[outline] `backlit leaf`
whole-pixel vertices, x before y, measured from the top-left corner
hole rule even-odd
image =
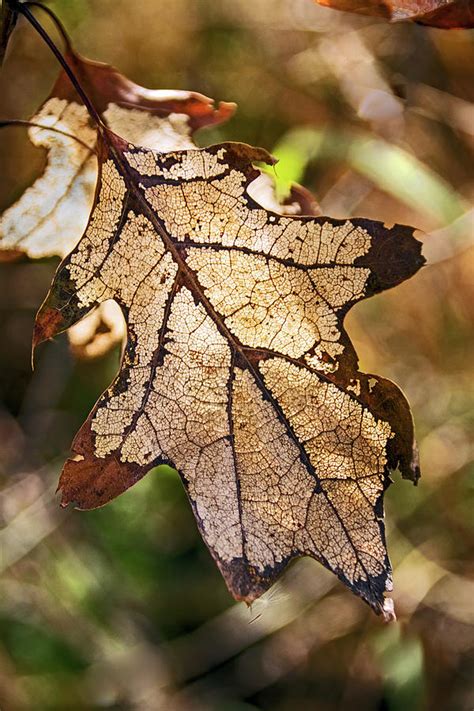
[[[73,501],[80,509],[101,506],[127,489],[158,463],[168,463],[179,469],[201,532],[235,598],[251,601],[263,593],[292,559],[307,554],[321,561],[376,610],[391,618],[391,601],[383,596],[391,587],[391,572],[384,541],[383,494],[389,483],[389,469],[398,466],[403,476],[416,481],[419,475],[410,409],[399,389],[387,380],[358,372],[356,353],[343,327],[344,314],[355,302],[396,285],[414,274],[424,262],[412,229],[360,219],[335,220],[325,217],[289,217],[263,209],[247,190],[259,173],[252,163],[274,161],[266,151],[231,142],[210,147],[163,153],[139,147],[104,128],[98,142],[99,181],[92,214],[83,238],[59,267],[48,296],[37,317],[34,341],[40,342],[70,327],[105,299],[119,302],[127,322],[128,338],[120,372],[112,385],[101,397],[73,442],[74,459],[67,461],[59,483],[63,506]]]

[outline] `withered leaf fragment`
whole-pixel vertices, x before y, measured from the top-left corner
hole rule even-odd
[[[48,150],[48,160],[44,172],[35,182],[0,218],[0,262],[19,258],[24,254],[31,258],[42,258],[56,255],[64,257],[73,249],[84,232],[93,204],[98,172],[96,152],[97,129],[67,76],[62,69],[49,97],[32,118],[28,133],[33,145]],[[197,129],[219,124],[229,118],[235,110],[235,104],[222,101],[216,109],[213,100],[196,92],[177,90],[150,90],[135,84],[122,75],[113,67],[85,59],[75,52],[63,28],[59,25],[66,42],[65,59],[86,88],[104,123],[127,140],[136,144],[161,151],[195,148],[193,136]],[[69,332],[71,348],[78,358],[93,358],[100,356],[125,339],[125,327],[122,315],[113,302],[99,305],[98,309]],[[294,185],[287,205],[277,205],[270,176],[262,175],[259,198],[279,212],[315,214],[317,207],[311,195],[300,186]]]
[[[54,255],[65,256],[77,243],[84,231],[92,208],[97,177],[96,141],[97,129],[67,76],[62,69],[48,99],[31,119],[32,125],[28,132],[33,144],[49,151],[45,172],[35,182],[0,218],[0,250],[18,250],[35,259]],[[133,83],[111,66],[87,60],[76,53],[68,42],[65,59],[83,85],[105,124],[126,139],[149,148],[165,151],[195,147],[192,134],[199,128],[220,123],[233,114],[236,105],[222,101],[216,109],[211,99],[195,92],[172,90],[150,90]]]
[[[382,496],[389,483],[389,469],[398,466],[403,476],[415,480],[419,476],[411,415],[405,399],[394,383],[358,372],[356,354],[343,327],[343,316],[355,302],[400,283],[415,273],[424,261],[411,229],[362,219],[334,220],[324,217],[288,217],[264,209],[249,195],[248,186],[259,174],[252,163],[274,161],[266,151],[241,144],[224,143],[208,148],[161,153],[139,147],[104,129],[98,142],[99,180],[92,214],[84,236],[60,266],[36,322],[34,340],[36,344],[72,326],[99,303],[112,298],[119,303],[127,321],[128,338],[120,372],[94,408],[73,442],[74,458],[66,462],[59,484],[63,506],[71,502],[83,510],[100,506],[126,490],[159,462],[176,466],[188,492],[200,530],[234,597],[250,602],[265,592],[292,558],[308,554],[323,563],[379,613],[391,618],[391,602],[383,596],[391,587],[391,571],[385,547]]]
[[[421,24],[442,29],[466,29],[474,27],[474,0],[363,0],[315,0],[321,5],[343,11],[386,18],[392,22],[409,21],[414,21]]]
[[[19,258],[24,254],[31,258],[67,255],[75,246],[84,232],[93,204],[98,172],[96,154],[97,130],[63,68],[49,97],[32,118],[28,133],[33,145],[47,150],[48,158],[44,172],[0,218],[0,262]],[[66,43],[65,59],[87,90],[106,125],[130,141],[161,151],[195,147],[193,135],[197,129],[221,123],[232,115],[236,105],[222,101],[216,109],[212,100],[196,92],[173,90],[150,90],[133,83],[111,66],[90,61],[78,55],[72,48],[68,38],[60,24]],[[125,325],[120,312],[113,303],[99,306],[96,312],[70,332],[70,342],[74,353],[80,358],[92,358],[102,355],[125,339]]]
[[[41,258],[57,255],[63,257],[71,251],[84,232],[93,204],[98,172],[96,153],[97,129],[67,76],[62,69],[49,97],[30,120],[29,137],[34,146],[47,149],[48,159],[45,171],[19,199],[0,216],[0,260],[12,254]],[[213,100],[196,92],[180,90],[151,90],[133,83],[111,66],[86,59],[75,53],[68,40],[65,58],[85,87],[106,126],[124,138],[138,145],[164,152],[195,147],[193,136],[196,130],[222,123],[234,113],[236,106],[233,102],[220,102],[216,109]],[[259,197],[278,212],[294,214],[314,214],[317,208],[314,198],[302,186],[294,185],[286,205],[277,205],[270,176],[261,175]],[[5,125],[15,123],[6,120]]]

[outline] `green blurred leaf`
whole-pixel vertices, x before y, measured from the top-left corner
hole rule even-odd
[[[305,128],[289,131],[274,147],[272,152],[279,160],[275,170],[277,186],[280,197],[286,197],[292,182],[302,182],[307,166],[314,161],[328,161],[343,162],[357,172],[371,180],[376,187],[390,194],[408,206],[435,219],[440,225],[449,224],[465,213],[468,207],[464,200],[447,182],[414,156],[400,147],[379,138],[375,138],[369,134],[353,133],[342,134],[336,131]]]
[[[356,138],[350,144],[348,154],[348,163],[356,170],[370,179],[375,185],[416,210],[424,212],[434,218],[441,224],[448,224],[462,215],[467,208],[462,199],[450,185],[415,157],[401,148],[380,139],[368,138]]]
[[[0,636],[4,645],[21,673],[32,673],[39,674],[60,671],[82,671],[87,665],[81,655],[68,645],[64,637],[60,637],[31,623],[23,622],[12,618],[0,617]]]
[[[387,700],[389,711],[416,711],[424,708],[424,662],[423,649],[420,639],[415,637],[405,637],[401,635],[399,625],[387,626],[373,641],[373,648],[383,673],[385,689],[385,696]]]

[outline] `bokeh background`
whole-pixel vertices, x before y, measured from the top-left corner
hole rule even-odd
[[[59,0],[49,3],[66,25],[79,52],[113,64],[135,81],[149,87],[193,89],[240,105],[230,123],[198,135],[199,145],[237,139],[269,149],[282,159],[275,172],[281,195],[294,178],[315,192],[325,214],[340,217],[356,215],[411,224],[425,231],[424,244],[429,263],[412,281],[355,307],[346,321],[364,369],[396,380],[412,403],[421,455],[422,479],[416,488],[396,474],[386,497],[388,542],[393,568],[398,622],[387,626],[315,561],[297,561],[277,585],[249,609],[233,602],[199,535],[178,475],[167,467],[155,471],[114,502],[94,512],[61,511],[53,492],[73,435],[118,368],[119,349],[97,360],[83,360],[72,355],[65,335],[42,347],[31,372],[30,345],[34,314],[45,295],[58,259],[0,263],[0,709],[101,709],[249,711],[420,710],[468,711],[474,707],[473,455],[474,451],[474,247],[472,218],[474,121],[474,34],[386,22],[323,9],[309,0],[141,0]],[[28,117],[47,96],[58,68],[31,29],[21,21],[0,76],[0,117]],[[23,128],[0,130],[0,205],[11,203],[41,170],[45,156],[29,144]]]

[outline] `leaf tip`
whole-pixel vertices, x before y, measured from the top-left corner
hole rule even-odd
[[[63,509],[67,508],[68,506],[71,502],[65,498],[61,484],[61,480],[56,488],[55,495],[60,497],[59,502],[60,507]]]
[[[224,122],[231,118],[235,112],[237,108],[237,103],[233,102],[220,101],[217,108],[216,113],[216,117],[219,123]]]
[[[36,317],[33,333],[32,344],[33,353],[39,344],[53,337],[58,333],[60,325],[63,319],[61,312],[54,308],[47,307],[40,309]]]
[[[401,455],[399,461],[398,467],[403,479],[408,479],[416,486],[421,476],[418,447],[416,441],[413,439],[411,452],[407,452],[405,456]]]
[[[71,504],[78,510],[89,510],[101,507],[124,492],[145,475],[150,468],[119,461],[116,457],[110,455],[99,457],[90,453],[93,436],[88,421],[85,426],[77,435],[73,443],[74,456],[67,460],[61,473],[57,491],[61,496],[60,504],[63,508]]]
[[[397,618],[395,612],[393,599],[389,597],[385,597],[381,609],[381,613],[383,617],[384,622],[388,623],[397,621]]]
[[[223,576],[229,591],[236,601],[245,603],[248,607],[265,592],[274,580],[272,579],[264,580],[248,562],[241,558],[235,558],[230,561],[225,562],[217,558],[215,558]]]

